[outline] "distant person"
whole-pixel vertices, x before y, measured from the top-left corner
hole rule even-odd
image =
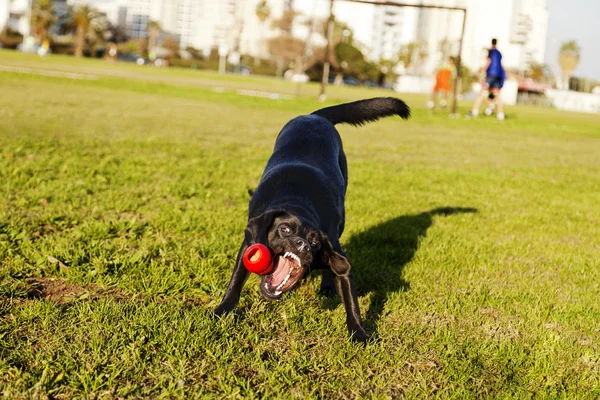
[[[110,61],[116,61],[117,59],[118,54],[118,50],[117,46],[114,42],[110,42],[108,46],[108,48],[107,59]]]
[[[501,54],[497,49],[497,39],[493,38],[492,41],[492,47],[488,53],[487,62],[484,68],[486,72],[486,79],[472,109],[471,114],[473,116],[478,116],[481,103],[485,96],[485,91],[489,91],[490,94],[489,99],[495,102],[497,107],[497,120],[504,120],[504,113],[502,100],[500,96],[500,91],[504,84],[505,76],[505,72],[501,62],[502,58]],[[490,114],[493,107],[491,104],[486,111],[486,114]]]
[[[50,43],[48,39],[45,39],[42,43],[37,52],[39,56],[45,56],[50,53]]]
[[[446,107],[448,102],[448,98],[451,91],[451,81],[455,71],[454,61],[452,57],[449,57],[446,61],[441,64],[436,74],[435,84],[431,95],[431,99],[428,101],[427,106],[432,109],[435,107],[438,93],[442,91],[442,98],[440,101],[440,107]]]

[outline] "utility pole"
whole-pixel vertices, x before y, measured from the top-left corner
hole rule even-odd
[[[329,56],[331,49],[331,44],[334,27],[333,14],[333,6],[334,0],[330,0],[329,7],[329,17],[327,31],[327,38],[325,52],[325,62],[324,62],[321,86],[319,97],[319,101],[325,101],[326,97],[326,88],[328,81],[329,77],[330,61]]]
[[[305,65],[312,50],[311,47],[311,41],[315,26],[316,22],[315,16],[316,12],[316,8],[317,2],[315,1],[313,5],[311,16],[311,22],[308,34],[304,44],[304,49],[302,57],[297,57],[296,74],[305,74],[304,64]],[[301,88],[303,83],[299,78],[296,84],[296,97],[300,97]]]
[[[463,20],[461,34],[459,42],[459,47],[456,65],[456,75],[453,93],[452,115],[455,116],[457,115],[457,99],[459,87],[461,84],[462,70],[462,54],[463,40],[465,31],[467,12],[466,8],[462,10],[463,12]]]

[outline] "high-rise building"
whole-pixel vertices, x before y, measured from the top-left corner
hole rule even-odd
[[[56,0],[57,5],[64,8],[67,3],[87,2],[102,11],[113,24],[123,26],[132,38],[146,37],[148,21],[155,19],[166,32],[176,35],[182,48],[190,46],[206,51],[221,46],[259,57],[269,57],[267,41],[279,32],[271,25],[290,8],[297,12],[292,34],[305,41],[310,34],[313,45],[324,45],[323,30],[314,28],[329,17],[329,2],[322,0],[266,0],[271,13],[264,22],[255,13],[260,0]],[[354,41],[372,61],[398,58],[402,47],[410,43],[417,43],[419,56],[408,72],[426,75],[433,73],[440,60],[450,55],[456,55],[462,26],[462,13],[457,11],[427,9],[407,7],[379,6],[336,1],[333,10],[337,19],[347,24],[354,33]],[[503,61],[506,67],[513,70],[522,69],[530,62],[543,63],[544,57],[548,15],[544,0],[413,0],[415,4],[440,5],[467,8],[467,17],[462,54],[463,63],[474,70],[482,66],[492,38],[498,38],[498,46],[504,56]],[[0,0],[0,27],[7,25],[22,32],[29,33],[29,15],[31,0]]]
[[[375,7],[372,25],[372,34],[371,39],[367,44],[370,49],[368,55],[371,60],[378,61],[382,59],[391,60],[397,59],[400,53],[401,48],[413,39],[418,20],[418,9],[405,7],[381,6]]]
[[[0,0],[0,30],[6,27],[25,35],[29,35],[30,31],[30,22],[31,0]]]
[[[243,25],[239,17],[245,3],[252,2],[252,0],[108,0],[88,0],[89,3],[105,13],[110,21],[116,25],[125,25],[128,34],[134,38],[142,38],[147,36],[147,27],[150,20],[157,21],[163,30],[176,36],[182,48],[190,46],[200,49],[210,48],[222,45],[234,48],[239,32]]]

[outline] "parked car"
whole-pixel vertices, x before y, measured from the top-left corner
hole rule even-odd
[[[229,73],[238,73],[242,75],[246,76],[251,74],[251,69],[249,66],[242,64],[238,64],[240,65],[228,67],[226,71]]]
[[[117,57],[117,60],[127,62],[134,62],[139,65],[144,65],[148,63],[148,59],[137,54],[131,53],[119,53]]]
[[[360,86],[362,85],[361,81],[354,77],[350,76],[344,76],[342,80],[342,84],[348,86]],[[335,76],[330,76],[328,80],[329,84],[333,84],[335,81]]]
[[[360,81],[354,77],[350,76],[345,76],[343,79],[343,84],[349,86],[361,86],[361,81]]]

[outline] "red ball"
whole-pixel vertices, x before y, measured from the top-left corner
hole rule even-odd
[[[246,268],[251,272],[261,275],[267,274],[271,272],[273,268],[272,258],[269,249],[265,246],[261,244],[255,244],[247,248],[244,254],[243,258],[243,262]]]

